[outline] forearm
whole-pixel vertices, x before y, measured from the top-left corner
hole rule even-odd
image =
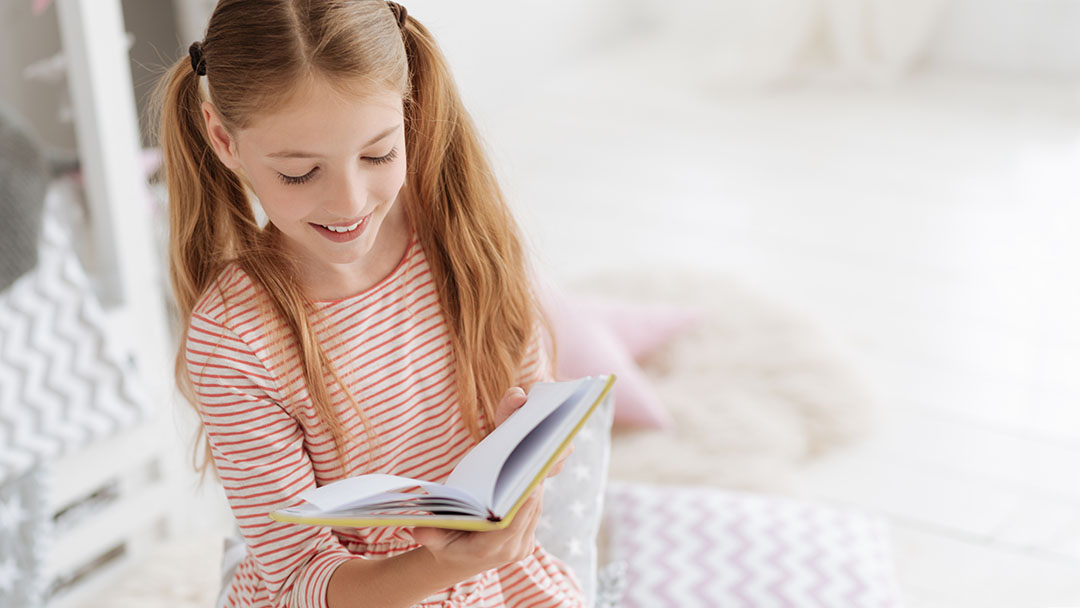
[[[327,600],[329,608],[364,608],[369,607],[390,608],[407,607],[418,603],[430,596],[476,574],[463,568],[456,568],[439,563],[427,548],[421,547],[389,558],[376,560],[354,559],[339,566],[331,577],[327,589]]]

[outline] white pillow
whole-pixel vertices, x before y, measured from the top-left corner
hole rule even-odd
[[[563,472],[545,481],[543,510],[536,534],[541,546],[564,562],[577,576],[586,595],[587,605],[592,606],[596,595],[597,567],[597,537],[602,515],[610,452],[611,427],[614,409],[614,399],[610,394],[597,408],[573,441],[574,451],[567,460]]]

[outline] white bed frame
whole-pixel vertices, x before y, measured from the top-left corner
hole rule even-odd
[[[50,601],[49,607],[80,607],[112,582],[123,566],[145,557],[157,541],[175,532],[179,492],[185,488],[174,420],[175,403],[171,369],[174,344],[167,323],[160,258],[153,245],[154,225],[142,168],[137,118],[120,0],[56,0],[64,51],[68,62],[68,75],[97,272],[94,278],[103,286],[102,299],[113,331],[127,345],[155,413],[146,423],[59,459],[46,467],[50,488],[50,514],[90,504],[86,516],[55,532],[49,547],[48,576],[66,583]]]

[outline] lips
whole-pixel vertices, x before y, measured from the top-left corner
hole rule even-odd
[[[371,216],[370,214],[358,220],[347,223],[321,224],[315,223],[309,223],[319,234],[334,242],[345,242],[350,241],[360,236],[369,222]]]
[[[342,233],[349,232],[356,229],[364,220],[366,218],[362,218],[350,224],[314,224],[316,225],[325,228],[334,232]]]

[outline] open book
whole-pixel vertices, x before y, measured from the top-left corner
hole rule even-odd
[[[370,474],[344,479],[308,491],[299,496],[305,501],[296,507],[271,512],[269,516],[277,521],[329,526],[367,527],[390,526],[421,526],[480,531],[505,528],[534,489],[540,484],[574,436],[611,390],[616,377],[608,375],[581,378],[573,381],[537,383],[531,389],[524,404],[465,455],[443,484],[387,474]]]

